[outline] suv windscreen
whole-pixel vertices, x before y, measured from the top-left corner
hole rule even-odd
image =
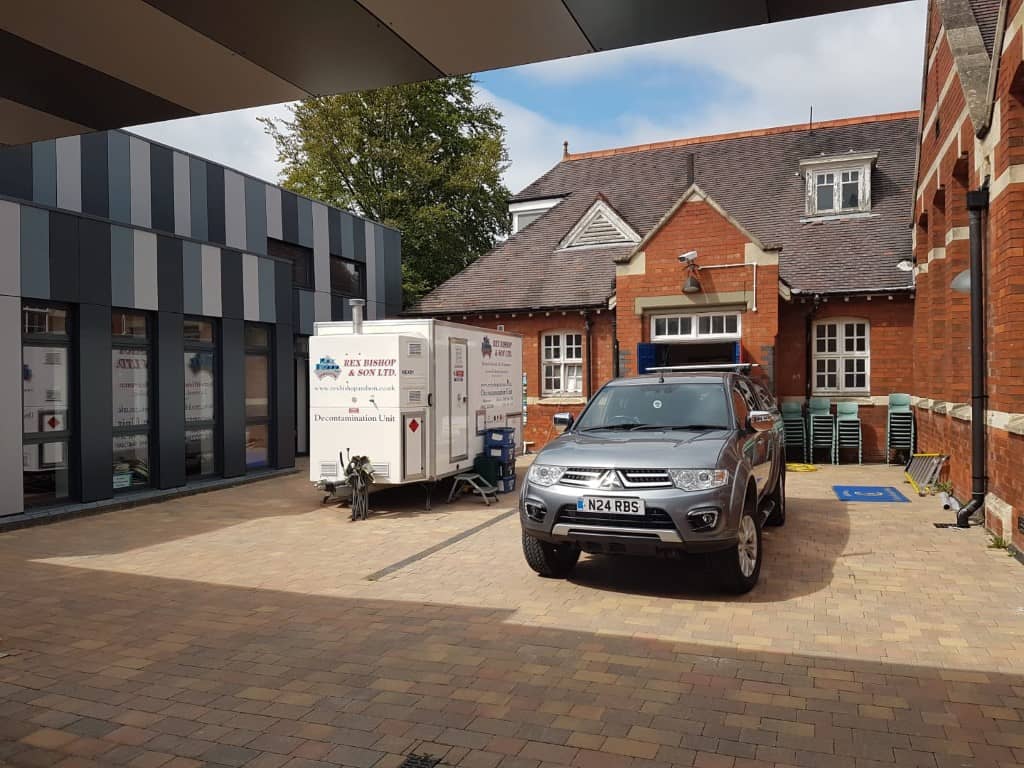
[[[576,425],[579,431],[606,429],[636,430],[645,429],[729,429],[730,419],[726,391],[720,381],[703,383],[654,383],[650,384],[606,387],[597,394]]]

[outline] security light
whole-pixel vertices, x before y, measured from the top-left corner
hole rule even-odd
[[[691,272],[688,276],[683,286],[682,290],[684,294],[693,294],[701,291],[701,286],[695,275]]]
[[[971,294],[971,274],[969,269],[961,272],[952,280],[950,287],[952,291],[963,294]]]

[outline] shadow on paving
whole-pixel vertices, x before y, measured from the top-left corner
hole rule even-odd
[[[869,768],[880,765],[995,766],[1024,762],[1024,675],[883,664],[859,659],[815,657],[535,627],[513,623],[507,611],[452,606],[310,596],[23,562],[0,583],[0,667],[0,765],[53,766],[70,755],[81,755],[84,765],[161,765],[173,755],[213,766],[269,765],[395,767],[410,751],[442,756],[446,765],[523,767],[705,765],[712,755],[750,760],[736,766],[782,765]]]
[[[816,498],[792,498],[789,502],[786,525],[780,528],[766,527],[763,532],[764,558],[760,583],[751,593],[730,599],[758,603],[772,603],[788,600],[825,589],[832,582],[835,564],[845,553],[850,534],[849,505],[838,501]],[[581,559],[570,580],[582,586],[618,593],[694,599],[730,600],[729,596],[723,594],[716,574],[713,556],[694,555],[678,559],[656,559],[613,556],[591,556]]]

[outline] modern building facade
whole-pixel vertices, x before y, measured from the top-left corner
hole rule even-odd
[[[369,319],[393,315],[401,309],[401,243],[398,231],[298,195],[224,167],[119,130],[0,148],[0,356],[9,363],[0,370],[0,397],[8,406],[0,411],[0,516],[94,504],[146,489],[176,489],[200,479],[231,478],[294,465],[295,454],[306,452],[306,342],[315,321],[346,318],[348,298],[366,298]]]
[[[427,296],[411,311],[523,334],[527,439],[539,447],[556,435],[550,419],[556,411],[579,411],[593,392],[612,376],[645,373],[650,367],[739,361],[757,363],[779,399],[803,402],[814,396],[858,404],[865,460],[883,460],[888,394],[909,391],[907,345],[913,318],[913,276],[897,264],[911,258],[911,235],[905,218],[913,197],[914,154],[918,125],[916,113],[894,113],[571,154],[512,199],[513,235],[505,242]]]

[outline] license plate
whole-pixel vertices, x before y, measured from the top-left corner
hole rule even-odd
[[[645,505],[642,499],[633,498],[586,496],[578,499],[577,504],[577,510],[580,511],[609,514],[637,515],[642,517],[645,513]]]

